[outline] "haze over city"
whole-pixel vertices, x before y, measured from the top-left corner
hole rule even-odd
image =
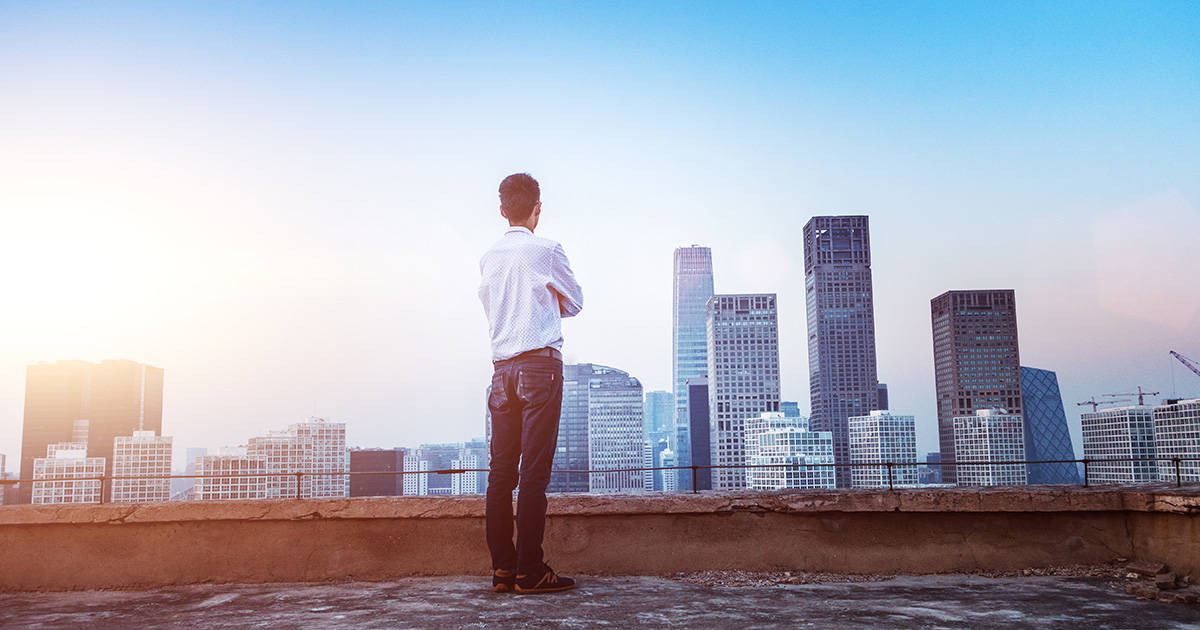
[[[1078,450],[1078,400],[1142,386],[1165,395],[1200,396],[1200,381],[1168,357],[1168,348],[1200,358],[1200,150],[1200,9],[1189,3],[876,7],[741,5],[585,5],[345,7],[76,6],[6,3],[0,7],[0,260],[7,307],[0,312],[0,453],[19,455],[25,366],[42,360],[127,358],[165,368],[163,430],[178,447],[235,445],[256,433],[316,415],[347,422],[348,444],[374,447],[457,441],[483,435],[484,393],[491,372],[486,324],[476,293],[479,255],[503,232],[495,185],[511,171],[529,171],[541,181],[544,207],[540,232],[563,243],[587,298],[584,313],[564,324],[566,360],[611,365],[640,378],[647,390],[671,390],[671,259],[673,248],[694,243],[712,248],[716,291],[778,293],[782,398],[809,407],[801,227],[812,215],[869,214],[880,381],[888,383],[891,410],[916,416],[920,452],[937,450],[929,299],[949,289],[1015,288],[1022,364],[1057,371]]]

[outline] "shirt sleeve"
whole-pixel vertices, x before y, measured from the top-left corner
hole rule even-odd
[[[563,247],[559,244],[553,249],[551,265],[551,279],[548,286],[559,295],[560,316],[565,317],[571,317],[576,315],[581,311],[583,304],[582,290],[575,278],[571,269]]]

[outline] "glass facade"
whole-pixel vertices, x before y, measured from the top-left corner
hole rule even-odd
[[[707,374],[706,306],[714,291],[711,251],[709,247],[692,246],[676,248],[674,255],[672,353],[676,424],[688,418],[687,407],[688,400],[687,379],[694,376]]]
[[[1026,367],[1020,367],[1025,428],[1025,445],[1027,459],[1031,461],[1046,460],[1068,460],[1075,459],[1056,373],[1052,371]],[[1072,463],[1028,464],[1028,479],[1030,484],[1078,484],[1082,482],[1077,464]]]

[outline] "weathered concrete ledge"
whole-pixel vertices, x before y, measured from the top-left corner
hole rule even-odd
[[[1161,486],[1125,487],[1037,487],[611,495],[551,495],[546,546],[549,561],[566,571],[618,574],[652,574],[711,569],[836,571],[850,573],[921,573],[1012,569],[1109,561],[1118,556],[1162,561],[1200,577],[1200,487]],[[476,497],[408,497],[116,505],[0,507],[0,590],[39,590],[153,586],[184,583],[307,581],[485,573],[489,564],[483,538],[484,498]]]

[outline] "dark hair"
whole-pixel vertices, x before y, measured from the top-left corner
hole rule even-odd
[[[517,173],[507,177],[500,183],[499,192],[502,207],[510,222],[523,222],[531,216],[535,206],[540,200],[540,188],[538,182],[527,173]]]

